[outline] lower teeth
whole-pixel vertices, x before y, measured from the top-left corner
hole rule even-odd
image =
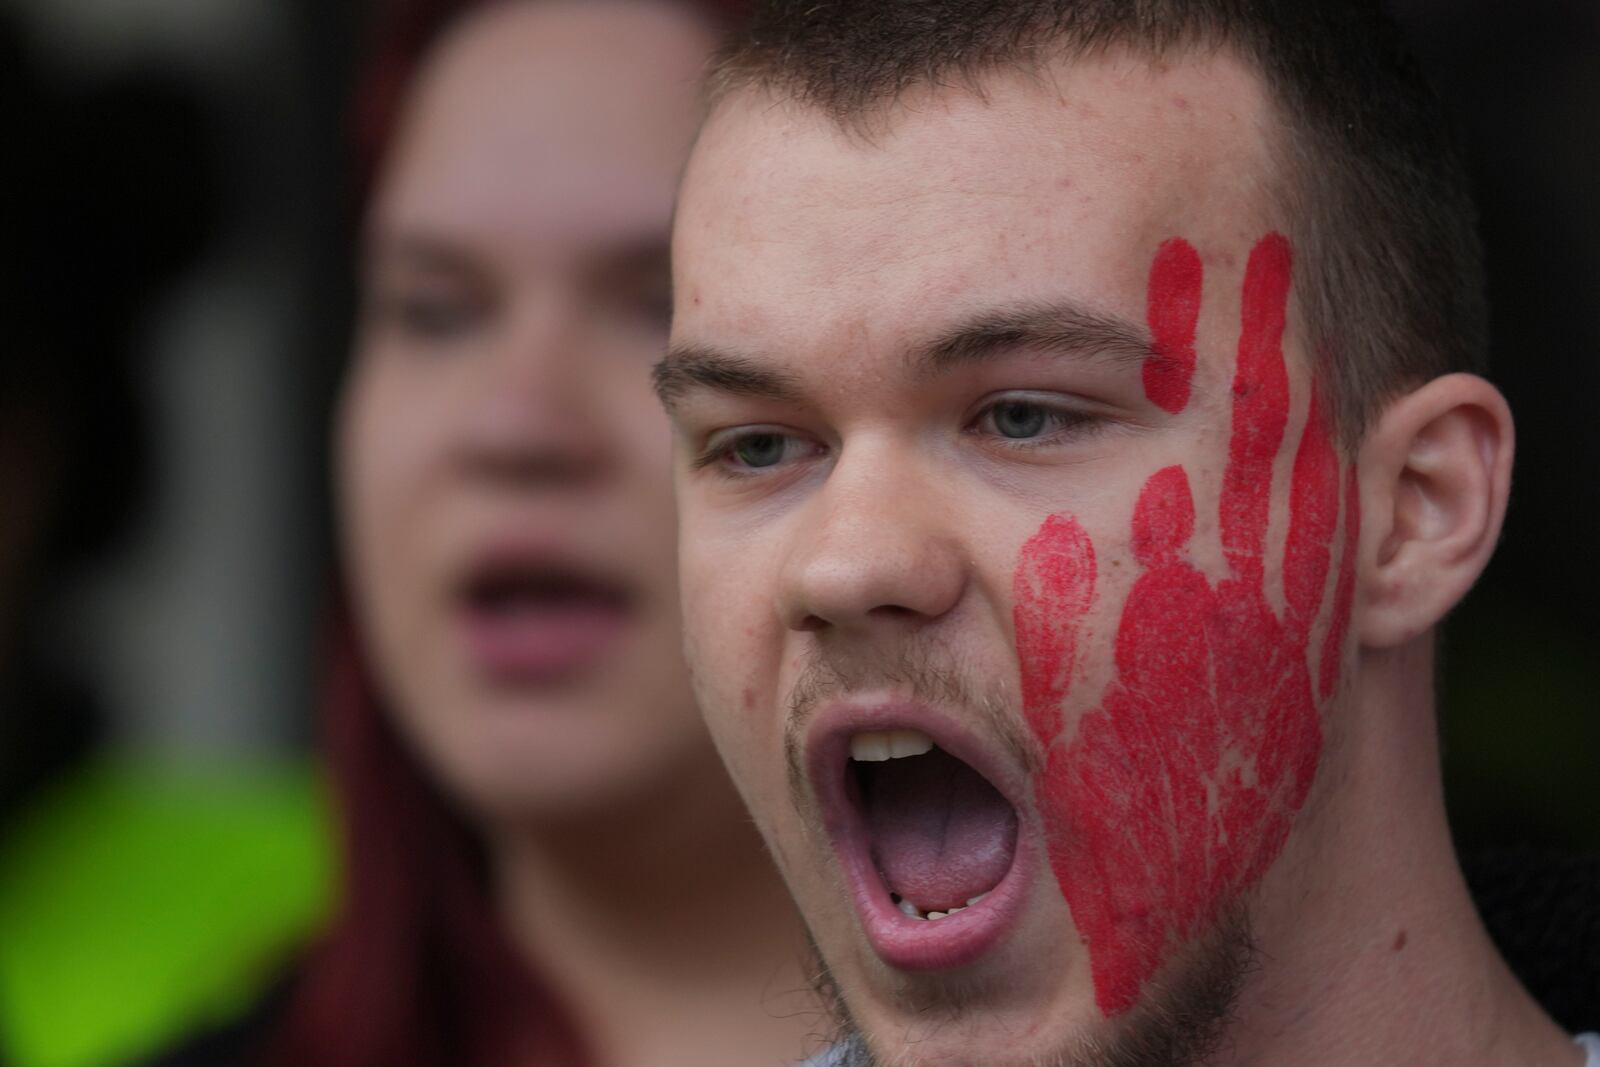
[[[896,895],[890,895],[897,909],[903,914],[915,920],[936,920],[945,918],[960,912],[984,899],[989,893],[984,893],[968,900],[967,904],[943,911],[929,911],[925,912],[909,901]]]

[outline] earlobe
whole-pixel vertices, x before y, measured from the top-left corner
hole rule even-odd
[[[1365,439],[1359,457],[1364,529],[1356,625],[1362,645],[1379,648],[1400,645],[1431,629],[1460,601],[1481,574],[1497,543],[1508,500],[1514,444],[1513,420],[1503,396],[1486,380],[1470,374],[1453,374],[1432,380],[1390,404]]]

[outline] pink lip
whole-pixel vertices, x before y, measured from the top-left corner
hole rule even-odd
[[[819,713],[812,726],[806,759],[808,774],[865,935],[879,957],[892,967],[921,973],[969,966],[999,946],[1021,921],[1035,860],[1021,805],[996,759],[962,723],[944,717],[924,706],[907,702],[884,701],[880,703],[833,705]],[[940,748],[967,763],[999,790],[1020,814],[1013,865],[997,886],[976,904],[943,919],[927,920],[909,918],[896,908],[871,858],[868,834],[858,807],[850,800],[848,766],[850,737],[858,732],[915,729],[928,734]]]
[[[625,636],[635,617],[633,598],[620,593],[495,609],[474,598],[470,591],[479,581],[498,575],[557,575],[592,584],[596,589],[616,590],[620,583],[589,564],[544,548],[503,542],[478,555],[455,586],[454,615],[470,662],[478,671],[498,681],[527,683],[555,680],[589,669],[606,659]]]
[[[557,611],[549,611],[525,615],[498,616],[464,607],[461,618],[468,652],[474,664],[486,674],[505,680],[535,681],[568,674],[591,665],[605,657],[620,638],[627,625],[627,611],[619,605],[586,605]]]

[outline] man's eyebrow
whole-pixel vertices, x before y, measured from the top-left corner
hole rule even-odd
[[[1026,349],[1140,365],[1153,355],[1153,341],[1143,328],[1123,319],[1095,312],[1069,302],[1022,304],[984,311],[910,353],[911,362],[919,374],[934,375],[962,364],[996,358],[1009,352]],[[699,389],[781,402],[796,402],[800,392],[792,375],[760,365],[748,358],[698,344],[674,345],[653,369],[656,393],[669,410],[688,392]]]
[[[799,391],[794,378],[789,374],[763,366],[746,357],[723,352],[709,346],[693,344],[673,345],[652,370],[655,388],[663,404],[670,410],[686,393],[699,389],[737,396],[791,403],[798,401]]]
[[[992,359],[1017,350],[1039,350],[1047,353],[1109,359],[1119,363],[1141,364],[1154,354],[1153,342],[1147,330],[1129,321],[1090,310],[1072,302],[1028,303],[984,311],[910,353],[911,364],[922,375],[936,375],[960,365]]]

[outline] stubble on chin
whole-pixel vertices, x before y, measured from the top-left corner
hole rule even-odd
[[[1059,1048],[1008,1058],[1005,1049],[985,1049],[982,1067],[1205,1067],[1228,1047],[1235,1007],[1244,983],[1257,964],[1258,955],[1245,906],[1240,906],[1213,926],[1209,933],[1180,951],[1147,988],[1138,1005],[1120,1017],[1103,1022],[1093,1033],[1072,1035]],[[812,986],[824,1010],[837,1024],[835,1044],[815,1067],[922,1067],[933,1062],[942,1066],[955,1062],[936,1053],[939,1030],[959,1025],[966,1016],[984,1010],[981,991],[955,988],[926,998],[924,1003],[905,1005],[908,1018],[919,1020],[920,1037],[892,1049],[873,1046],[854,1020],[836,980],[823,961],[814,941],[810,941]]]

